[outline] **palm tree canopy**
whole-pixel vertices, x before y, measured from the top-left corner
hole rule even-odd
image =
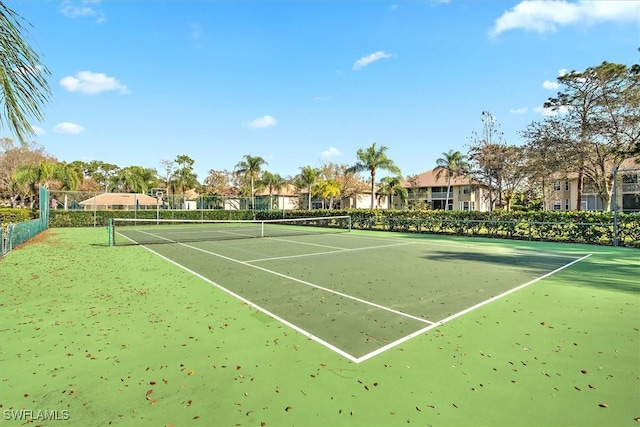
[[[437,181],[444,173],[447,179],[449,179],[457,175],[463,174],[468,168],[468,163],[465,155],[458,151],[451,150],[447,153],[442,153],[443,157],[436,160],[438,171],[435,176]]]
[[[26,41],[25,28],[22,23],[23,18],[0,1],[0,53],[0,111],[0,130],[7,125],[22,143],[26,142],[27,136],[35,134],[28,118],[43,120],[42,106],[49,100],[51,93],[47,78],[50,74],[49,70],[41,64],[39,56]]]
[[[371,178],[371,209],[374,209],[375,189],[375,179],[377,170],[385,170],[397,175],[401,174],[400,168],[395,164],[393,160],[389,159],[386,154],[388,147],[384,146],[376,147],[376,143],[374,141],[373,145],[365,149],[358,149],[357,154],[358,162],[350,169],[355,172],[369,171]]]
[[[358,161],[351,169],[355,172],[369,171],[373,177],[375,175],[377,170],[385,170],[398,175],[401,173],[399,168],[394,161],[388,158],[386,154],[388,147],[383,145],[377,148],[375,142],[373,145],[365,149],[358,149],[357,154]]]
[[[268,164],[262,157],[258,156],[244,155],[243,158],[245,160],[240,161],[235,167],[235,171],[237,175],[242,176],[247,180],[250,181],[251,189],[251,194],[253,197],[254,189],[254,183],[258,178],[263,166]]]

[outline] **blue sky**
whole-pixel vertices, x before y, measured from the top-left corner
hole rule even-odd
[[[320,166],[321,162],[355,163],[357,150],[375,143],[388,146],[388,156],[396,162],[405,176],[433,168],[438,157],[452,149],[465,153],[473,133],[481,131],[481,111],[489,111],[498,121],[508,143],[521,144],[519,134],[530,122],[544,118],[540,106],[558,91],[555,82],[562,70],[582,70],[606,61],[627,64],[638,63],[640,42],[640,1],[452,1],[208,0],[25,0],[4,2],[31,23],[30,40],[51,72],[52,101],[45,107],[45,122],[33,123],[39,134],[33,139],[61,161],[102,160],[123,167],[132,165],[155,168],[162,174],[161,160],[186,154],[195,160],[195,171],[202,182],[210,169],[232,169],[246,154],[265,157],[268,171],[294,176],[302,165]]]

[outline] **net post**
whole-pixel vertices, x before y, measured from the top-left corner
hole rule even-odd
[[[265,226],[265,222],[264,220],[260,222],[261,224],[261,230],[260,237],[265,237],[265,231],[264,233],[265,229],[264,231]]]
[[[113,218],[109,218],[108,221],[107,231],[108,233],[108,239],[109,247],[111,247],[115,246],[115,233],[113,221]]]
[[[347,218],[348,220],[348,231],[351,232],[352,230],[352,218],[350,214]]]

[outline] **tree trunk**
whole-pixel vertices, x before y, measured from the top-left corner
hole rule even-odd
[[[449,175],[448,180],[448,184],[446,197],[445,206],[445,210],[449,210],[449,208],[448,199],[451,186],[450,184],[451,180],[451,178]]]
[[[374,188],[375,190],[375,178],[376,174],[375,171],[372,171],[371,174],[371,207],[372,211],[374,209],[375,195]]]

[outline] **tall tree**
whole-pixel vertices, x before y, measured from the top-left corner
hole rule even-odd
[[[11,206],[15,206],[19,196],[15,191],[15,184],[12,180],[13,174],[18,167],[27,164],[36,166],[43,161],[57,161],[53,157],[46,153],[45,149],[34,142],[30,143],[24,143],[16,145],[12,139],[8,138],[0,138],[0,199],[4,199],[8,201]]]
[[[214,170],[212,169],[208,171],[208,175],[204,180],[203,185],[205,193],[209,194],[226,196],[238,194],[238,185],[236,176],[232,171],[226,170]]]
[[[558,78],[562,91],[545,103],[545,107],[550,108],[562,115],[572,132],[572,149],[577,155],[577,161],[573,164],[578,173],[578,181],[577,208],[581,210],[584,175],[588,178],[602,200],[604,209],[610,210],[613,190],[612,171],[620,166],[624,160],[631,157],[635,146],[640,140],[640,79],[635,67],[604,62],[599,65],[580,72],[573,71]]]
[[[42,109],[49,99],[51,94],[47,79],[50,74],[49,70],[41,62],[39,55],[27,42],[26,22],[22,17],[0,1],[0,109],[0,130],[7,126],[17,137],[21,143],[25,143],[28,135],[34,135],[34,130],[29,121],[31,117],[41,121],[44,115]]]
[[[389,207],[394,209],[394,196],[400,197],[401,202],[403,206],[405,206],[408,198],[408,190],[402,186],[402,177],[398,176],[388,176],[382,178],[380,182],[380,194],[389,197]]]
[[[250,195],[252,202],[252,208],[255,208],[255,183],[258,179],[263,166],[268,164],[262,157],[258,156],[244,155],[242,160],[235,167],[235,171],[238,175],[243,177],[245,181],[250,181]]]
[[[363,182],[359,174],[352,170],[349,165],[330,162],[326,162],[321,165],[319,173],[321,179],[327,181],[335,182],[339,188],[340,192],[335,198],[341,200],[347,199],[357,194],[364,192],[367,188],[367,184]]]
[[[489,209],[493,211],[497,196],[498,205],[502,205],[502,200],[503,182],[505,171],[507,145],[499,128],[497,121],[490,112],[482,111],[482,130],[480,134],[474,132],[471,141],[469,149],[470,173],[473,179],[483,184],[487,189],[487,194]]]
[[[294,185],[299,188],[306,190],[308,200],[307,203],[307,209],[311,211],[311,202],[313,190],[314,186],[319,178],[320,170],[311,166],[305,166],[300,168],[300,172],[294,179]]]
[[[540,198],[546,206],[548,199],[548,189],[555,179],[562,175],[567,180],[569,169],[566,161],[573,156],[567,149],[569,145],[570,133],[563,120],[556,116],[546,118],[542,121],[535,121],[529,124],[520,134],[525,141],[524,147],[526,159],[528,193]]]
[[[328,208],[333,210],[333,205],[335,198],[340,195],[340,188],[339,183],[335,180],[331,180],[321,179],[316,182],[315,187],[315,193],[322,198],[323,208],[325,207],[325,201],[328,201]]]
[[[142,166],[129,166],[119,170],[111,179],[113,187],[118,189],[120,191],[129,193],[147,193],[149,190],[157,185],[157,175],[155,169],[140,167]]]
[[[186,201],[186,193],[187,189],[191,189],[197,187],[199,184],[197,180],[197,176],[194,171],[193,168],[195,161],[188,156],[184,155],[178,155],[175,160],[177,167],[173,172],[172,179],[171,179],[173,187],[180,189],[183,199],[183,208]]]
[[[270,202],[269,205],[269,209],[271,209],[273,205],[273,197],[274,193],[278,192],[287,184],[287,180],[280,175],[265,171],[260,178],[260,184],[268,189]]]
[[[13,171],[12,178],[12,186],[15,192],[19,194],[22,207],[28,201],[29,207],[33,209],[37,196],[39,186],[49,187],[50,183],[54,180],[57,166],[57,161],[43,160],[36,164],[24,163],[20,165]]]
[[[469,169],[469,165],[465,155],[458,151],[450,150],[448,153],[442,153],[443,157],[436,160],[437,170],[435,177],[437,181],[444,175],[447,181],[447,193],[446,197],[445,210],[449,210],[449,197],[451,186],[451,181],[453,178],[467,174]]]
[[[376,143],[373,143],[373,145],[365,149],[358,149],[357,154],[358,162],[350,169],[357,172],[369,171],[370,175],[371,205],[371,209],[374,209],[375,205],[375,191],[376,175],[378,170],[385,170],[397,175],[401,174],[400,168],[395,164],[393,160],[389,159],[386,154],[388,147],[384,146],[376,147]]]

